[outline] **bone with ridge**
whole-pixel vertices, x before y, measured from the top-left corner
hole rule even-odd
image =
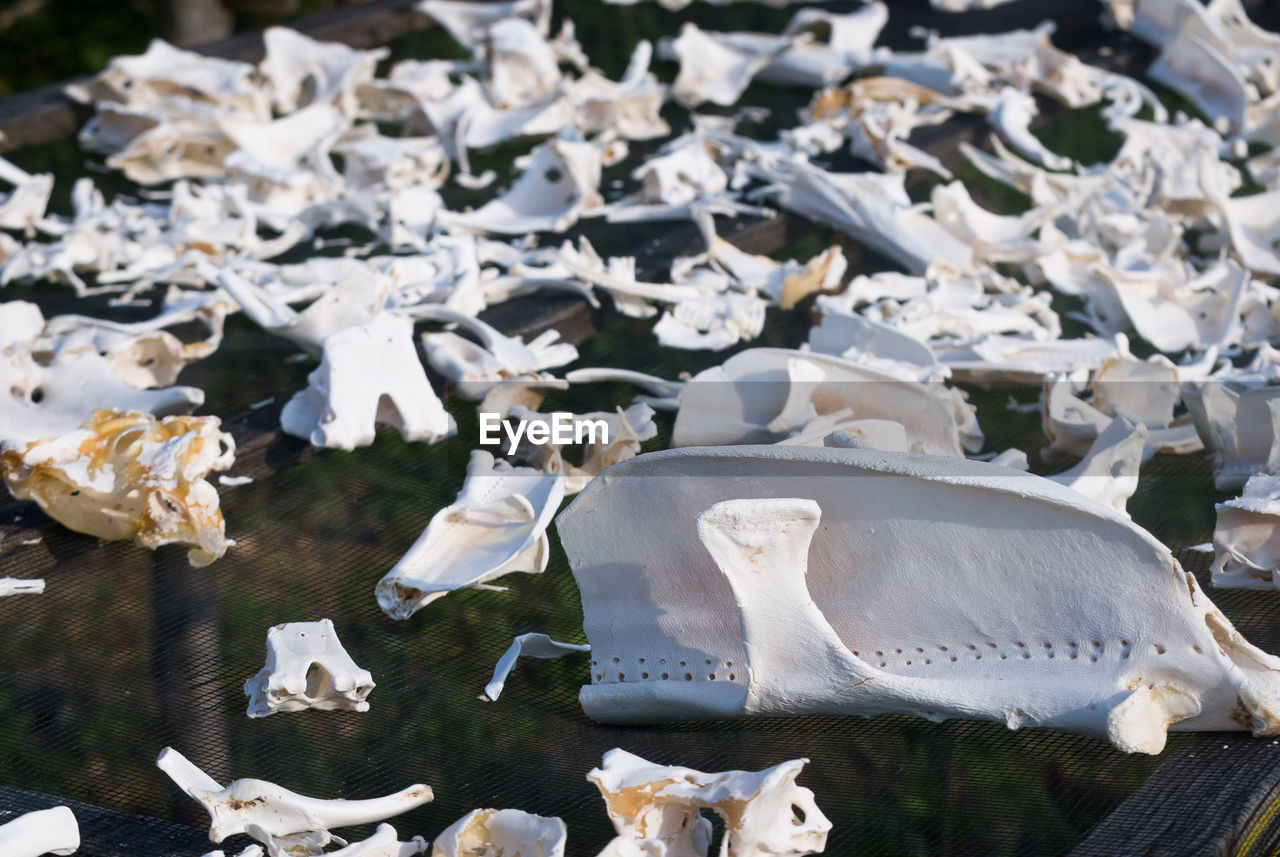
[[[267,846],[268,852],[275,855],[274,844],[296,838],[325,845],[334,840],[328,829],[372,823],[394,816],[431,801],[433,796],[430,786],[417,784],[385,797],[362,800],[327,800],[306,797],[264,780],[240,778],[224,788],[174,749],[166,746],[159,755],[156,764],[186,793],[202,805],[211,817],[210,840],[217,844],[235,834],[247,834]]]
[[[46,854],[65,856],[73,854],[80,847],[80,835],[77,820],[71,810],[63,805],[48,809],[26,813],[0,826],[0,853],[8,857],[39,857]]]
[[[567,830],[563,821],[555,817],[543,817],[515,809],[476,809],[464,816],[437,836],[432,851],[432,857],[563,857],[567,838]]]
[[[276,625],[268,630],[266,664],[256,675],[245,682],[244,689],[249,698],[248,717],[263,717],[279,712],[292,712],[307,709],[368,711],[367,696],[375,685],[370,673],[356,665],[339,640],[331,620],[324,619],[317,622],[299,622]]]
[[[642,722],[741,715],[910,713],[937,721],[956,716],[1055,728],[1102,738],[1124,751],[1158,753],[1169,730],[1250,730],[1259,735],[1280,734],[1280,661],[1247,643],[1159,542],[1120,514],[1046,479],[979,462],[872,450],[772,446],[684,449],[649,454],[615,466],[589,485],[557,521],[583,599],[584,627],[598,666],[579,697],[587,714],[605,722]]]
[[[520,657],[530,657],[540,659],[550,659],[562,657],[570,654],[590,651],[590,645],[565,643],[554,640],[544,633],[530,633],[518,636],[496,664],[493,676],[484,689],[484,695],[490,701],[496,701],[504,689],[506,680]]]
[[[234,440],[220,429],[217,417],[169,417],[159,420],[147,413],[99,410],[79,429],[47,440],[0,443],[0,461],[8,487],[17,499],[32,499],[49,515],[70,529],[107,539],[132,539],[148,549],[175,542],[189,547],[190,564],[201,567],[222,556],[228,544],[216,489],[203,478],[213,470],[228,470],[234,462]]]
[[[1214,559],[1212,566],[1212,582],[1215,587],[1253,589],[1280,589],[1280,475],[1257,475],[1248,480],[1240,497],[1216,505],[1217,518],[1213,538]]]
[[[710,822],[698,814],[708,808],[721,816],[726,824],[719,857],[798,857],[823,851],[831,824],[817,806],[812,791],[794,783],[808,759],[790,760],[758,772],[734,771],[707,773],[684,767],[654,764],[616,747],[604,754],[601,768],[593,769],[586,778],[598,787],[618,836],[614,842],[630,840],[644,852],[663,853],[668,857],[706,857],[711,834]],[[630,849],[618,848],[619,854],[627,854]],[[658,848],[650,852],[650,842]]]
[[[564,495],[564,479],[558,474],[543,474],[531,468],[515,467],[505,460],[496,462],[487,451],[472,450],[466,480],[454,503],[436,513],[422,534],[399,561],[378,583],[375,591],[380,608],[394,619],[408,619],[415,611],[459,588],[498,588],[487,582],[511,572],[539,573],[545,569],[550,554],[546,530]]]

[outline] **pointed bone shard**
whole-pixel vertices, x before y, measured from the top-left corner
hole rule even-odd
[[[326,845],[331,839],[327,833],[328,829],[372,823],[394,816],[431,801],[434,797],[429,786],[417,784],[385,797],[363,800],[327,800],[306,797],[264,780],[240,778],[224,788],[175,750],[166,746],[158,756],[157,765],[186,793],[202,805],[211,817],[210,840],[217,844],[235,834],[249,834],[270,847],[272,839],[318,833]]]
[[[339,640],[331,620],[324,619],[318,622],[285,623],[271,627],[267,635],[267,657],[265,666],[245,684],[244,689],[249,698],[248,717],[263,717],[279,712],[292,712],[307,709],[368,711],[367,696],[375,685],[370,673],[356,665]]]
[[[496,665],[493,676],[484,689],[484,693],[489,701],[496,701],[504,689],[506,680],[520,657],[530,657],[540,659],[550,659],[562,657],[571,654],[590,651],[590,645],[565,643],[554,640],[545,634],[537,633],[518,635]]]
[[[73,854],[80,847],[80,835],[77,820],[71,810],[63,805],[49,809],[26,813],[0,826],[0,853],[8,857],[39,857],[46,854],[53,854],[62,857]]]
[[[560,517],[557,525],[583,598],[584,630],[601,665],[579,697],[588,716],[607,722],[648,722],[747,715],[910,713],[936,721],[956,716],[1051,728],[1104,738],[1125,752],[1160,752],[1167,729],[1280,731],[1280,661],[1245,642],[1162,545],[1123,516],[1046,479],[979,462],[862,449],[763,446],[668,450],[619,463],[592,482]]]

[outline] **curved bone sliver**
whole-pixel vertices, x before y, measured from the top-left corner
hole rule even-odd
[[[188,558],[193,566],[204,566],[223,555],[228,545],[216,489],[203,478],[212,470],[228,470],[234,462],[234,440],[220,429],[218,417],[167,417],[161,420],[145,413],[100,410],[79,429],[54,438],[26,443],[7,441],[0,443],[0,460],[7,485],[15,498],[34,500],[46,514],[73,530],[108,539],[131,539],[150,549],[174,542],[190,547]]]
[[[567,828],[561,819],[554,817],[543,817],[515,809],[477,809],[469,813],[447,828],[434,841],[431,857],[563,857],[567,838]]]
[[[1126,502],[1137,491],[1140,467],[1143,460],[1147,429],[1142,423],[1134,423],[1122,417],[1116,417],[1108,427],[1100,432],[1084,458],[1076,466],[1048,478],[1122,514],[1126,514]]]
[[[939,359],[957,379],[978,382],[999,381],[1022,384],[1043,384],[1048,376],[1094,370],[1117,353],[1113,341],[1101,338],[1036,340],[996,334],[988,336],[966,348],[949,348]]]
[[[217,844],[235,834],[248,834],[270,846],[270,839],[317,833],[328,843],[328,829],[378,822],[432,801],[433,793],[429,786],[416,784],[388,796],[364,800],[327,800],[306,797],[264,780],[252,779],[236,780],[224,788],[170,746],[160,752],[156,763],[183,791],[202,805],[211,817],[210,840]]]
[[[1012,146],[1035,163],[1056,170],[1070,170],[1074,164],[1071,159],[1053,152],[1043,145],[1030,131],[1030,123],[1037,113],[1034,97],[1029,93],[1007,86],[995,96],[995,102],[988,115],[987,119]]]
[[[782,349],[757,348],[740,352],[721,365],[698,374],[682,388],[672,440],[673,447],[775,442],[800,429],[814,417],[850,408],[857,419],[887,419],[903,424],[915,450],[962,457],[964,448],[981,449],[982,439],[972,408],[959,392],[937,385],[912,381],[835,356]]]
[[[331,620],[324,619],[317,622],[284,623],[270,628],[267,635],[267,656],[265,666],[244,684],[245,693],[249,696],[248,717],[263,717],[279,712],[292,712],[307,709],[368,711],[367,695],[375,686],[370,673],[356,665],[339,640]]]
[[[481,232],[519,235],[534,232],[561,232],[572,226],[582,216],[602,203],[598,190],[602,167],[600,150],[594,144],[555,139],[533,150],[529,165],[507,193],[474,211],[465,213],[441,212],[440,219],[452,225]]]
[[[375,592],[380,608],[394,619],[406,619],[419,609],[454,590],[465,588],[494,588],[484,585],[490,580],[514,572],[539,573],[545,569],[550,554],[546,530],[564,495],[564,482],[560,475],[546,475],[530,468],[514,467],[482,450],[472,450],[465,482],[454,503],[438,512],[405,556],[378,582]]]
[[[170,414],[188,412],[204,402],[204,394],[199,388],[176,386],[153,390],[139,389],[116,375],[111,357],[103,357],[96,349],[67,353],[44,366],[26,347],[15,346],[0,353],[0,438],[12,441],[34,441],[59,436],[75,430],[101,408]]]
[[[1273,475],[1260,475],[1249,478],[1240,497],[1216,505],[1217,518],[1213,538],[1214,558],[1212,566],[1212,583],[1215,587],[1249,589],[1280,589],[1280,477]]]
[[[672,450],[641,456],[601,474],[560,517],[557,525],[582,595],[586,630],[598,667],[579,697],[589,717],[614,723],[741,715],[910,713],[937,721],[956,716],[1054,728],[1104,738],[1123,751],[1160,752],[1168,730],[1251,730],[1260,736],[1280,733],[1280,661],[1245,642],[1161,543],[1123,516],[1049,480],[979,462],[869,450],[771,446]]]
[[[45,588],[45,581],[41,579],[0,578],[0,597],[4,597],[22,594],[42,594]]]
[[[58,806],[50,809],[30,812],[0,826],[0,852],[7,857],[39,857],[46,854],[65,856],[73,854],[80,847],[80,835],[77,821],[71,809],[65,806]]]
[[[817,305],[822,311],[820,323],[810,329],[808,343],[810,349],[819,353],[829,354],[878,369],[900,378],[923,381],[945,377],[949,374],[948,369],[940,364],[932,349],[923,341],[891,326],[859,314],[843,312],[824,296],[818,299]]]
[[[823,851],[831,824],[816,805],[813,792],[794,783],[808,759],[790,760],[758,772],[734,771],[707,773],[680,766],[657,765],[617,748],[604,753],[602,767],[588,772],[587,779],[598,787],[619,838],[664,843],[666,857],[705,857],[709,845],[710,823],[698,814],[701,809],[711,809],[723,818],[726,826],[719,857],[798,857]]]
[[[554,640],[545,634],[537,633],[518,635],[497,663],[491,680],[485,685],[484,694],[488,701],[496,701],[505,687],[505,681],[521,656],[541,659],[553,659],[571,654],[590,651],[590,645],[565,643]]]
[[[364,324],[340,330],[324,339],[322,363],[309,375],[307,388],[293,396],[281,412],[281,429],[309,441],[316,446],[349,450],[373,443],[376,422],[396,427],[406,441],[435,442],[456,432],[456,425],[434,392],[413,346],[411,320],[390,312],[383,312]]]

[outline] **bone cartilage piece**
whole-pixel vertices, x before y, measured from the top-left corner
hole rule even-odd
[[[758,772],[734,771],[706,773],[688,768],[654,764],[616,747],[604,754],[602,768],[593,769],[586,778],[599,788],[618,836],[604,852],[610,854],[660,854],[669,857],[706,857],[712,826],[698,811],[709,808],[724,818],[725,830],[719,857],[798,857],[823,851],[831,824],[817,806],[812,791],[794,783],[808,759],[790,760]],[[639,849],[626,848],[619,840],[633,842]]]
[[[1247,642],[1159,541],[1123,515],[1048,479],[981,462],[874,449],[746,446],[672,450],[639,456],[611,467],[590,484],[556,522],[582,596],[585,632],[593,650],[592,682],[579,695],[586,714],[603,722],[651,722],[749,715],[908,713],[935,721],[958,717],[1053,728],[1105,739],[1124,752],[1160,753],[1169,731],[1251,730],[1256,735],[1280,735],[1280,660]]]
[[[389,824],[383,823],[378,825],[374,835],[364,840],[352,843],[335,852],[327,852],[326,857],[412,857],[426,852],[430,846],[422,836],[414,836],[409,842],[401,842],[394,827]]]
[[[159,754],[157,765],[186,793],[201,804],[211,817],[210,840],[217,844],[235,834],[246,834],[263,843],[274,857],[281,848],[297,845],[315,852],[335,839],[328,829],[378,822],[431,801],[434,794],[429,786],[417,784],[387,796],[364,800],[328,800],[306,797],[264,780],[240,778],[224,788],[174,749],[166,747]]]
[[[1280,588],[1280,475],[1257,475],[1248,480],[1240,497],[1215,506],[1217,515],[1212,547],[1215,554],[1211,569],[1213,586],[1222,588],[1267,589]]]
[[[432,853],[433,857],[563,857],[567,838],[567,829],[561,818],[540,816],[514,809],[476,809],[464,816],[436,837]]]
[[[497,662],[492,679],[484,688],[484,698],[490,701],[496,701],[504,688],[507,678],[521,656],[543,659],[553,659],[576,653],[590,651],[590,645],[565,643],[554,640],[544,633],[530,633],[515,637],[509,648]]]
[[[42,594],[45,587],[45,581],[41,579],[0,578],[0,597],[22,594]]]
[[[279,712],[292,712],[306,709],[366,711],[370,708],[366,698],[375,685],[370,673],[356,665],[339,640],[331,620],[323,619],[317,622],[286,623],[274,626],[267,633],[267,662],[255,676],[245,682],[244,691],[249,698],[248,717],[263,717]]]
[[[7,857],[39,857],[46,854],[63,855],[72,855],[80,847],[80,835],[76,818],[68,807],[58,806],[50,809],[30,812],[0,826],[0,855]]]

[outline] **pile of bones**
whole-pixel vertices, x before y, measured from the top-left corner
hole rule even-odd
[[[0,160],[0,284],[0,462],[9,490],[70,528],[102,538],[186,546],[192,565],[212,564],[232,546],[209,474],[234,467],[236,445],[215,416],[193,416],[205,394],[176,382],[185,366],[218,350],[227,317],[238,312],[315,360],[315,370],[282,408],[280,429],[315,446],[349,450],[374,443],[377,424],[427,444],[457,432],[427,369],[484,413],[533,422],[548,391],[612,380],[636,386],[631,407],[582,415],[608,429],[578,444],[511,442],[503,459],[477,448],[460,493],[374,588],[381,609],[400,620],[452,591],[547,567],[550,525],[566,496],[579,495],[559,527],[582,591],[589,647],[526,634],[503,658],[486,692],[495,698],[517,657],[593,652],[583,707],[601,721],[818,712],[978,717],[1098,736],[1126,751],[1160,752],[1168,728],[1280,732],[1280,660],[1249,646],[1164,547],[1126,516],[1143,461],[1158,453],[1211,458],[1217,490],[1241,494],[1219,506],[1212,575],[1215,586],[1280,588],[1280,178],[1280,36],[1254,26],[1237,0],[1106,0],[1091,12],[1155,49],[1143,80],[1087,63],[1053,45],[1053,26],[958,38],[926,33],[906,52],[876,44],[890,13],[880,1],[843,14],[800,7],[780,33],[710,32],[686,22],[676,38],[637,44],[619,80],[592,67],[568,20],[553,34],[549,0],[425,0],[420,7],[467,51],[465,60],[401,60],[380,75],[387,49],[357,50],[274,27],[259,65],[200,56],[158,41],[68,91],[95,110],[78,140],[138,188],[110,199],[86,177],[74,183],[70,217],[47,211],[54,179]],[[794,782],[802,761],[757,774],[668,770],[615,750],[594,773],[619,833],[606,855],[705,855],[710,838],[697,810],[742,802],[721,854],[806,854],[823,848],[826,821]],[[478,319],[483,309],[533,292],[566,292],[652,324],[664,348],[720,351],[756,340],[768,319],[799,305],[817,320],[799,349],[738,347],[721,365],[678,381],[607,366],[556,373],[579,357],[553,330],[524,341]],[[430,798],[424,785],[378,801],[316,801],[253,779],[221,787],[169,749],[160,766],[213,816],[212,839],[247,832],[271,855],[325,853],[332,827],[380,820]],[[348,656],[329,621],[270,629],[267,666],[245,684],[251,717],[322,707],[366,711],[373,678]],[[732,627],[724,641],[644,613],[680,617],[679,605],[642,602],[630,629],[611,630],[630,594],[618,556],[645,535],[645,501],[671,516],[670,569],[717,580]],[[1036,384],[1047,449],[1080,459],[1057,475],[1032,476],[1023,450],[989,451],[962,382]],[[802,216],[888,258],[899,270],[849,277],[841,246],[785,262],[743,252],[716,233],[736,217]],[[510,810],[476,810],[435,840],[443,854],[562,855],[564,824]],[[583,223],[688,222],[703,246],[643,280],[634,258],[601,256],[588,241],[555,237]],[[965,165],[1027,198],[1020,214],[985,209],[939,158],[909,142],[914,131],[965,116],[990,129],[984,146],[961,144]],[[916,604],[897,649],[854,640],[860,594],[838,580],[858,564],[885,589],[956,590]],[[1031,128],[1043,106],[1095,110],[1122,142],[1111,160],[1086,165],[1046,146]],[[20,287],[50,282],[124,306],[159,306],[153,318],[127,323],[73,313],[47,318]],[[760,110],[731,111],[754,81],[812,91],[807,107],[769,140],[747,132]],[[600,669],[641,652],[680,652],[725,651],[720,677]],[[0,826],[6,854],[71,853],[65,813]],[[859,532],[856,482],[813,479],[814,465],[886,479],[879,536]],[[509,188],[490,170],[472,172],[472,154],[511,141],[528,143]],[[385,827],[340,855],[406,855],[429,847]],[[978,655],[926,657],[909,628],[942,629]],[[993,548],[988,523],[1013,503],[1028,531]],[[675,412],[671,451],[638,453],[657,433],[654,410]],[[1027,557],[1010,585],[984,562],[992,549]],[[634,162],[627,193],[606,193],[602,170]],[[1002,611],[1011,584],[1031,589],[1017,628]],[[1014,677],[996,694],[978,678],[998,656]],[[451,210],[441,193],[449,182],[488,201]],[[668,503],[653,503],[657,482],[609,476],[673,473]],[[846,153],[877,169],[842,173],[821,166]],[[43,581],[5,579],[0,596],[40,593]],[[272,261],[298,248],[328,251],[294,264]],[[787,620],[808,625],[803,643],[779,632]],[[946,521],[946,536],[919,538],[931,518]],[[650,69],[659,60],[679,68],[669,85]],[[795,801],[810,807],[803,824],[788,815]],[[934,0],[952,11],[987,3]],[[1081,551],[1097,561],[1058,567]],[[174,335],[196,322],[204,338]]]

